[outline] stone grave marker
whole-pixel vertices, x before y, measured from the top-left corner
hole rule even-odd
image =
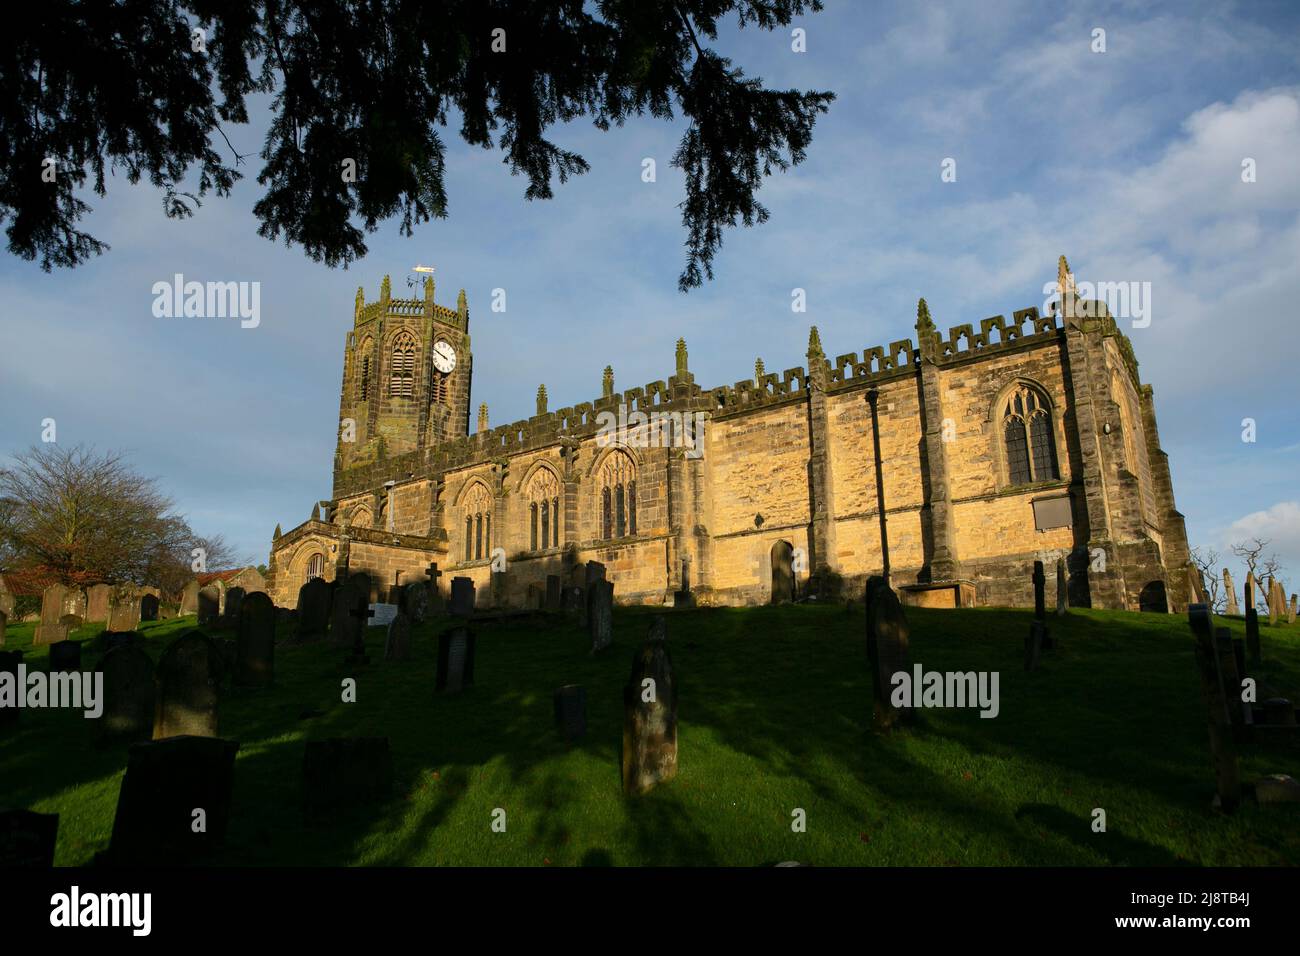
[[[397,616],[400,609],[397,604],[389,603],[375,603],[370,606],[371,613],[368,627],[387,627]]]
[[[1244,732],[1244,727],[1250,718],[1250,705],[1241,701],[1241,685],[1242,675],[1239,670],[1230,628],[1217,628],[1215,632],[1215,642],[1216,660],[1225,701],[1233,731],[1239,738]]]
[[[67,626],[60,623],[60,618],[65,614],[63,607],[67,589],[59,584],[53,584],[43,589],[40,621],[34,630],[33,645],[47,645],[66,640],[68,632]]]
[[[1298,603],[1297,594],[1292,593],[1288,610],[1288,616],[1287,620],[1288,624],[1295,624],[1298,610],[1300,610]],[[1,638],[0,643],[4,643]]]
[[[552,612],[557,612],[561,610],[561,579],[559,575],[555,574],[548,574],[546,578],[545,605],[546,610]]]
[[[0,869],[17,868],[44,869],[53,867],[59,819],[59,814],[43,814],[24,809],[0,811]]]
[[[305,582],[299,589],[297,604],[297,636],[300,641],[316,641],[325,637],[329,625],[331,597],[329,584],[322,578],[316,577]]]
[[[109,584],[102,583],[91,586],[87,590],[87,601],[85,619],[90,622],[95,623],[107,622],[110,607],[112,588]]]
[[[589,586],[587,592],[588,605],[587,610],[588,629],[591,642],[591,653],[598,653],[608,647],[612,640],[613,583],[601,578],[593,581]]]
[[[193,579],[185,585],[182,591],[179,609],[180,616],[199,613],[199,600],[200,586],[197,579]]]
[[[208,585],[199,590],[197,598],[197,608],[198,624],[203,625],[211,625],[217,622],[220,614],[221,598],[221,590],[214,585]]]
[[[437,613],[443,611],[443,601],[437,579],[443,575],[435,561],[431,562],[424,573],[427,579],[428,605],[428,614]]]
[[[569,743],[582,739],[586,733],[586,691],[581,685],[565,685],[555,691],[553,701],[556,724],[562,737]]]
[[[1056,564],[1056,616],[1063,616],[1067,613],[1068,601],[1068,580],[1065,559],[1058,557]]]
[[[1261,652],[1258,613],[1253,605],[1246,608],[1245,620],[1246,624],[1245,631],[1246,649],[1248,653],[1251,666],[1258,667],[1261,663]]]
[[[585,598],[583,588],[578,586],[569,586],[563,588],[561,597],[563,613],[568,620],[581,626],[585,626]]]
[[[65,614],[60,619],[59,623],[64,626],[70,631],[73,631],[80,627],[84,624],[84,620],[80,616],[73,614]]]
[[[770,550],[771,566],[771,604],[792,603],[795,598],[795,575],[793,565],[794,550],[787,541],[778,541]]]
[[[1228,568],[1223,568],[1223,584],[1227,602],[1226,607],[1226,615],[1233,616],[1239,615],[1240,611],[1235,590],[1235,586]]]
[[[146,593],[140,597],[140,620],[146,622],[157,621],[159,618],[160,602],[158,597],[152,594]]]
[[[1033,575],[1032,577],[1034,594],[1035,620],[1045,621],[1045,578],[1043,562],[1035,560],[1033,567]]]
[[[589,561],[585,563],[584,572],[585,577],[584,582],[588,589],[595,580],[606,580],[606,567],[603,563],[596,561]]]
[[[414,626],[424,623],[429,618],[430,608],[427,584],[419,583],[409,583],[402,589],[401,610]]]
[[[367,575],[359,573],[351,575],[334,590],[329,644],[334,647],[354,650],[359,642],[364,642],[364,632],[369,606],[370,581]]]
[[[241,604],[237,640],[237,657],[234,672],[235,683],[241,686],[265,686],[274,682],[275,608],[270,597],[263,592],[256,592],[246,596]]]
[[[454,615],[467,618],[472,615],[475,603],[475,588],[474,581],[468,577],[459,576],[452,579],[450,608],[450,613]]]
[[[1195,639],[1195,654],[1209,730],[1211,757],[1216,777],[1217,805],[1226,812],[1230,812],[1238,805],[1240,798],[1240,787],[1237,758],[1232,729],[1230,712],[1223,685],[1209,608],[1202,604],[1193,604],[1188,609],[1189,623]]]
[[[901,604],[893,591],[882,578],[874,576],[868,580],[866,588],[867,620],[867,647],[874,687],[874,724],[878,729],[887,730],[911,717],[911,702],[896,708],[891,700],[893,674],[900,671],[910,673],[909,640],[910,630]]]
[[[1046,625],[1039,621],[1032,621],[1029,633],[1025,639],[1025,671],[1034,672],[1038,668],[1046,634]]]
[[[95,723],[98,742],[105,744],[120,741],[134,742],[151,739],[155,717],[155,695],[154,664],[148,654],[138,646],[124,645],[109,650],[103,657],[96,668],[103,678],[103,712]]]
[[[239,743],[210,736],[176,736],[165,739],[133,744],[129,751],[127,769],[122,781],[109,849],[102,861],[114,865],[172,865],[200,860],[223,844],[230,815],[234,765]],[[204,811],[205,832],[194,832],[194,810]]]
[[[307,741],[302,768],[302,806],[305,819],[311,824],[350,814],[372,812],[375,806],[384,802],[391,796],[394,776],[391,751],[388,737],[345,737]]]
[[[227,588],[225,596],[224,606],[220,620],[222,626],[237,627],[243,601],[247,595],[244,588],[236,586]]]
[[[155,740],[179,736],[218,737],[218,714],[221,686],[227,669],[218,646],[200,631],[189,631],[170,645],[163,654],[158,664],[156,714],[153,736]]]
[[[115,634],[136,631],[141,620],[141,602],[133,587],[128,585],[121,585],[114,588],[111,594],[106,630]]]
[[[385,660],[392,661],[406,661],[410,659],[411,631],[411,619],[404,614],[399,613],[388,623],[387,636],[385,646]]]
[[[81,642],[66,640],[50,646],[48,662],[48,673],[62,673],[79,671],[81,667],[81,656],[82,646]]]
[[[629,679],[624,688],[624,717],[621,756],[621,777],[624,794],[641,794],[676,776],[678,766],[677,728],[678,689],[667,643],[663,641],[645,641],[634,655]]]
[[[439,638],[439,644],[436,689],[437,693],[458,693],[474,683],[475,635],[463,626],[457,626],[444,631]]]
[[[648,631],[647,640],[652,641],[663,641],[667,639],[667,623],[665,615],[655,615],[652,619]]]

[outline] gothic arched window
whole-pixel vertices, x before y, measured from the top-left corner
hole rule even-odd
[[[462,505],[465,516],[465,540],[464,549],[465,561],[480,560],[491,555],[491,516],[493,504],[492,495],[482,483],[476,481],[466,494]]]
[[[307,580],[323,577],[325,558],[324,554],[317,552],[310,557],[307,567],[306,576]]]
[[[1050,406],[1045,395],[1035,388],[1025,385],[1017,385],[1005,399],[1002,414],[1002,424],[1005,446],[1008,478],[1011,485],[1027,484],[1059,479],[1059,475]]]
[[[409,332],[403,330],[394,338],[391,351],[390,378],[390,396],[409,398],[414,395],[415,365],[417,346],[416,338]]]
[[[603,537],[607,539],[618,538],[636,534],[636,497],[635,466],[630,456],[625,451],[617,450],[607,456],[600,470],[600,482],[602,490],[602,525]]]
[[[530,550],[536,550],[559,546],[559,481],[556,473],[548,467],[539,467],[528,481],[526,494],[530,502]]]

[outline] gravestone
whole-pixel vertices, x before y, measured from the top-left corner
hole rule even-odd
[[[585,626],[585,598],[583,588],[578,586],[569,586],[562,589],[561,597],[562,609],[566,619],[581,626]]]
[[[200,586],[198,580],[194,579],[185,585],[182,591],[179,609],[179,614],[183,616],[191,614],[197,614],[199,610],[199,600]]]
[[[1045,621],[1045,581],[1044,566],[1042,561],[1035,561],[1033,567],[1033,574],[1032,578],[1034,594],[1035,619],[1039,621]]]
[[[368,619],[370,582],[368,575],[357,573],[350,576],[334,590],[329,643],[332,647],[354,650],[359,642],[364,643],[364,630]]]
[[[1066,564],[1064,558],[1058,558],[1056,564],[1056,616],[1063,616],[1067,613],[1068,597],[1068,584]]]
[[[81,658],[82,644],[76,641],[66,640],[50,646],[48,664],[49,674],[79,671],[81,667]]]
[[[67,589],[59,584],[53,584],[45,588],[42,597],[40,620],[34,631],[33,644],[38,646],[53,644],[67,639],[68,627],[59,622],[64,613],[63,607]]]
[[[443,632],[439,637],[439,644],[436,689],[437,693],[458,693],[474,683],[475,635],[463,626],[457,626]]]
[[[1046,636],[1046,626],[1043,622],[1035,621],[1031,623],[1029,635],[1025,639],[1025,671],[1030,672],[1036,671],[1039,664],[1044,640]]]
[[[123,633],[136,631],[141,620],[141,602],[134,588],[129,585],[121,585],[114,588],[111,593],[106,630],[115,633]]]
[[[1233,581],[1229,569],[1223,568],[1223,584],[1226,597],[1226,614],[1230,616],[1238,615],[1240,611]]]
[[[428,614],[437,613],[443,611],[443,599],[437,582],[442,573],[435,562],[431,562],[425,571],[428,602]]]
[[[1261,662],[1261,652],[1258,613],[1254,606],[1247,606],[1245,617],[1245,640],[1251,666],[1258,667]]]
[[[587,561],[584,567],[584,585],[589,588],[595,580],[606,580],[606,567],[603,563],[596,561]]]
[[[1244,675],[1240,672],[1230,628],[1217,628],[1215,632],[1216,663],[1218,668],[1225,701],[1234,733],[1240,737],[1244,732],[1244,727],[1250,716],[1250,705],[1241,701],[1241,679]]]
[[[655,615],[652,619],[648,630],[647,641],[663,641],[667,639],[667,634],[666,617],[663,615]]]
[[[53,867],[59,819],[59,814],[44,814],[22,809],[0,811],[0,869],[19,868],[43,869]]]
[[[65,614],[60,618],[59,623],[64,626],[70,631],[75,630],[84,624],[84,620],[80,616],[73,614]]]
[[[411,625],[411,619],[404,614],[398,613],[388,625],[385,647],[385,660],[392,661],[406,661],[410,659]]]
[[[22,662],[24,651],[19,649],[12,651],[0,651],[0,673],[7,673],[13,675],[11,679],[16,685],[19,666]],[[21,709],[15,706],[0,707],[0,727],[11,726],[19,721]]]
[[[1295,624],[1298,610],[1300,610],[1298,606],[1297,594],[1293,593],[1291,596],[1288,612],[1288,624]],[[0,644],[3,644],[2,634],[0,634]]]
[[[73,615],[85,621],[87,606],[87,596],[85,591],[78,589],[69,589],[65,595],[63,609],[64,615]]]
[[[1255,601],[1255,579],[1253,573],[1249,570],[1243,588],[1244,608],[1252,608],[1256,606]]]
[[[429,615],[429,590],[426,584],[420,583],[409,583],[402,589],[401,610],[413,625],[423,624]]]
[[[236,586],[226,589],[224,605],[220,619],[222,626],[237,627],[242,604],[247,594],[244,588]]]
[[[137,646],[126,645],[110,649],[99,662],[96,671],[102,675],[103,687],[103,712],[96,722],[96,734],[100,743],[147,740],[151,738],[155,717],[155,689],[153,661],[145,651]]]
[[[587,613],[588,631],[591,642],[591,653],[595,654],[607,648],[612,640],[613,583],[602,578],[592,581],[587,590]]]
[[[159,618],[159,610],[160,602],[158,597],[152,594],[143,594],[140,599],[140,620],[146,622],[157,621]]]
[[[792,603],[795,597],[795,576],[793,566],[794,549],[787,541],[777,541],[770,550],[771,567],[771,604]]]
[[[382,626],[386,628],[399,613],[399,605],[391,603],[376,603],[369,606],[371,612],[367,626],[374,627]]]
[[[299,589],[297,604],[297,636],[300,641],[316,641],[325,637],[329,623],[331,597],[329,584],[322,578],[316,577],[305,582]]]
[[[390,798],[394,779],[391,750],[388,737],[345,737],[307,741],[302,767],[302,806],[305,819],[313,823],[353,813],[367,813]]]
[[[1195,658],[1201,681],[1202,697],[1206,709],[1212,762],[1216,777],[1217,805],[1226,812],[1230,812],[1238,805],[1240,798],[1240,787],[1237,758],[1228,703],[1223,685],[1209,608],[1202,604],[1194,604],[1188,607],[1189,624],[1195,639]]]
[[[107,623],[112,591],[112,587],[104,582],[87,588],[87,600],[85,618],[88,622],[97,623]]]
[[[629,679],[624,688],[624,717],[621,756],[621,777],[624,794],[641,794],[676,776],[678,766],[677,729],[678,691],[668,646],[665,641],[645,641],[634,655]]]
[[[865,593],[867,614],[867,648],[874,689],[874,725],[879,729],[888,730],[911,717],[911,701],[897,707],[892,703],[893,675],[898,672],[910,673],[909,642],[909,628],[902,606],[894,592],[881,577],[873,576],[868,580]]]
[[[452,579],[450,608],[450,614],[467,618],[471,616],[473,612],[476,598],[474,581],[468,577],[459,576]]]
[[[235,758],[240,743],[209,736],[179,736],[131,745],[127,767],[121,786],[109,849],[102,860],[112,865],[170,865],[192,862],[207,856],[223,843],[230,815]],[[195,832],[195,809],[204,811],[204,832]]]
[[[566,685],[556,690],[553,698],[555,721],[562,737],[569,743],[582,739],[586,733],[586,691],[581,685]]]
[[[256,592],[244,598],[240,610],[237,641],[237,657],[234,672],[235,683],[241,686],[265,686],[274,682],[275,608],[270,597],[263,592]]]
[[[158,664],[156,714],[153,736],[155,740],[179,736],[217,737],[220,690],[226,669],[220,650],[214,642],[200,631],[189,631],[170,645],[163,654]]]
[[[199,590],[197,604],[198,625],[212,625],[218,621],[221,603],[221,593],[219,588],[214,585],[208,585]]]
[[[561,608],[561,579],[559,575],[555,574],[548,574],[546,578],[545,591],[545,610],[552,612],[558,612]]]

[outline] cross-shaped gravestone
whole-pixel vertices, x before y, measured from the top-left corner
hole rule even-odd
[[[431,562],[425,572],[425,575],[428,579],[428,584],[430,603],[431,608],[435,606],[439,595],[438,579],[442,574],[436,562]]]
[[[348,660],[348,664],[368,664],[369,660],[365,653],[365,646],[364,642],[369,619],[374,617],[375,610],[367,605],[366,607],[355,607],[348,612],[351,617],[358,619],[358,625],[355,631],[354,645],[352,655]]]

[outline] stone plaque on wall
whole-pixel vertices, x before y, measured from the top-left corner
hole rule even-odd
[[[1067,495],[1058,497],[1034,499],[1033,503],[1036,530],[1045,531],[1057,528],[1072,527],[1073,523],[1072,518],[1071,498]]]

